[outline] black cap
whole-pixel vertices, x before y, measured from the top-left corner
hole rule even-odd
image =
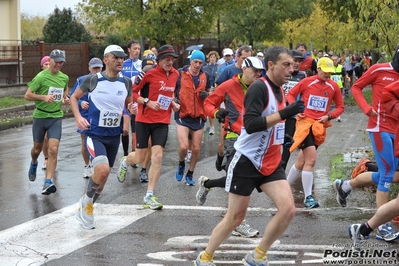
[[[175,58],[179,57],[178,56],[175,52],[175,51],[172,45],[163,45],[158,49],[158,53],[157,60],[159,60],[168,55],[170,55],[174,57]]]
[[[291,53],[292,53],[292,57],[295,58],[304,59],[304,58],[301,51],[296,50],[292,50]]]

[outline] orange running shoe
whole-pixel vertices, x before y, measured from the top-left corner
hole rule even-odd
[[[362,158],[364,159],[361,159],[357,166],[353,169],[352,174],[352,179],[356,178],[358,175],[368,170],[367,166],[365,165],[369,162],[372,162],[368,159],[366,158]]]

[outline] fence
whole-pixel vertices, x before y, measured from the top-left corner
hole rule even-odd
[[[38,42],[31,44],[22,44],[22,41],[0,40],[0,85],[20,84],[29,82],[37,73],[41,71],[40,62],[41,58],[46,55],[49,55],[52,50],[55,49],[65,50],[66,56],[66,62],[63,67],[62,71],[70,77],[69,86],[72,87],[78,77],[88,73],[89,50],[88,43],[58,44],[47,44],[43,42]]]

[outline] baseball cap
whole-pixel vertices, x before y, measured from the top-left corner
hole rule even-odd
[[[258,52],[257,55],[258,56],[264,57],[264,54],[262,52]]]
[[[119,57],[126,57],[127,55],[121,47],[117,45],[110,45],[106,47],[104,51],[104,56],[109,53],[111,53],[116,56]]]
[[[202,60],[200,61],[205,62],[205,56],[203,52],[199,50],[195,50],[195,52],[194,50],[190,56],[190,62],[194,60]]]
[[[153,54],[153,51],[151,50],[145,50],[143,53],[143,57],[147,56],[149,54]]]
[[[41,60],[40,64],[41,68],[44,64],[45,63],[49,61],[50,59],[50,57],[48,56],[44,56]]]
[[[229,55],[233,55],[234,54],[232,50],[233,49],[227,48],[226,47],[223,51],[223,56]]]
[[[52,51],[51,50],[50,57],[52,59],[56,62],[66,62],[65,57],[65,51],[59,50],[60,49],[56,49]]]
[[[293,58],[304,59],[304,57],[301,51],[297,50],[291,50],[292,56]]]
[[[155,63],[155,61],[149,58],[145,58],[147,59],[143,59],[142,62],[142,70],[145,66],[150,65],[154,65]]]
[[[172,45],[163,45],[158,49],[158,53],[157,60],[159,60],[163,58],[168,55],[170,55],[174,57],[175,58],[179,57],[178,56],[175,52],[175,51]]]
[[[261,70],[263,70],[265,69],[263,65],[261,60],[256,57],[248,57],[243,61],[242,66],[243,67],[249,67]]]
[[[320,67],[323,72],[330,73],[334,72],[333,62],[330,58],[326,57],[322,57],[318,60],[317,65],[317,66],[319,69]]]
[[[103,63],[102,60],[96,57],[92,58],[89,62],[89,67],[92,68],[101,67],[101,68],[103,67]]]

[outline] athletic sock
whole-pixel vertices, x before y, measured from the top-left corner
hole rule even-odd
[[[185,161],[183,160],[184,161],[179,161],[179,165],[181,166],[185,166]]]
[[[364,223],[360,226],[359,230],[360,234],[362,234],[364,236],[368,236],[373,230],[368,224],[368,222],[367,222],[365,223]]]
[[[193,171],[188,170],[186,176],[193,176]]]
[[[254,251],[254,255],[256,256],[255,259],[264,259],[266,256],[267,250],[265,250],[261,248],[258,246],[257,246]]]
[[[302,171],[302,182],[305,198],[310,195],[312,195],[313,177],[313,172],[307,171]]]
[[[146,196],[146,200],[148,200],[152,195],[153,197],[153,191],[147,191],[146,194],[145,198]]]
[[[223,176],[223,177],[216,179],[210,179],[206,181],[205,180],[204,186],[205,188],[210,189],[214,187],[219,187],[224,188],[226,184],[226,176]]]
[[[342,187],[341,187],[343,191],[347,193],[349,192],[353,189],[351,185],[350,186],[350,182],[351,181],[347,180],[343,182]]]
[[[146,172],[146,168],[142,167],[141,172]]]
[[[295,163],[290,169],[288,174],[287,176],[287,180],[290,185],[294,183],[298,178],[301,175],[302,171],[296,168]]]

